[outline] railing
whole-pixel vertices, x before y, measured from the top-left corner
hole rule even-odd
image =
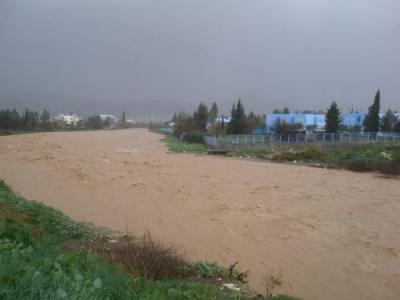
[[[400,141],[400,133],[314,133],[310,134],[306,133],[307,134],[281,134],[259,135],[230,135],[218,137],[214,136],[206,136],[204,137],[206,145],[212,148],[234,148],[242,146],[250,147],[250,146],[278,144],[297,144],[314,143],[323,144],[354,143],[377,142],[381,142]]]

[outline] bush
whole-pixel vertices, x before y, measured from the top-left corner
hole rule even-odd
[[[183,138],[183,141],[187,143],[194,144],[205,144],[204,137],[202,133],[196,132],[192,132],[185,134]]]
[[[127,235],[117,239],[101,238],[87,244],[90,249],[108,261],[119,266],[126,271],[146,279],[150,279],[175,278],[183,276],[186,272],[188,264],[183,257],[173,247],[166,247],[153,239],[149,232],[140,237],[136,237],[132,235]]]

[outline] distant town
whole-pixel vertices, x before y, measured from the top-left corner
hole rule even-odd
[[[289,108],[277,109],[264,114],[257,114],[251,111],[247,114],[241,99],[233,104],[230,116],[220,114],[218,106],[215,101],[209,109],[202,101],[192,114],[185,112],[176,113],[170,118],[151,117],[129,118],[123,111],[119,117],[111,114],[102,114],[83,117],[73,112],[56,114],[53,118],[46,109],[41,113],[27,109],[21,113],[15,109],[9,110],[0,110],[0,130],[44,131],[55,130],[106,129],[136,127],[161,126],[166,133],[173,133],[178,136],[182,137],[187,134],[194,133],[198,135],[236,135],[241,134],[264,135],[276,133],[327,132],[331,133],[338,132],[400,132],[400,112],[392,111],[380,112],[380,90],[375,95],[374,103],[369,107],[368,112],[342,112],[334,101],[326,112],[305,110],[301,112],[291,112]]]

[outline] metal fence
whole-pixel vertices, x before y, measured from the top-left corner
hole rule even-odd
[[[309,143],[328,144],[351,143],[381,142],[400,141],[400,133],[314,133],[310,134],[307,133],[303,134],[281,134],[259,135],[230,135],[218,137],[214,136],[205,136],[204,139],[206,144],[211,148],[237,148],[241,146],[251,147],[252,146],[257,147],[257,146],[277,144],[302,144]]]

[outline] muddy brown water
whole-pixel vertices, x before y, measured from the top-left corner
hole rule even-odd
[[[59,209],[77,221],[84,221],[122,231],[129,230],[138,233],[148,230],[157,238],[182,250],[192,259],[216,261],[227,266],[238,260],[240,270],[250,270],[250,287],[262,292],[266,278],[270,275],[281,276],[283,284],[276,292],[293,294],[308,299],[400,299],[400,180],[396,178],[384,178],[372,173],[362,173],[269,163],[240,159],[188,154],[170,154],[158,136],[142,128],[113,131],[42,133],[0,137],[0,175],[16,192],[29,199],[35,199]]]

